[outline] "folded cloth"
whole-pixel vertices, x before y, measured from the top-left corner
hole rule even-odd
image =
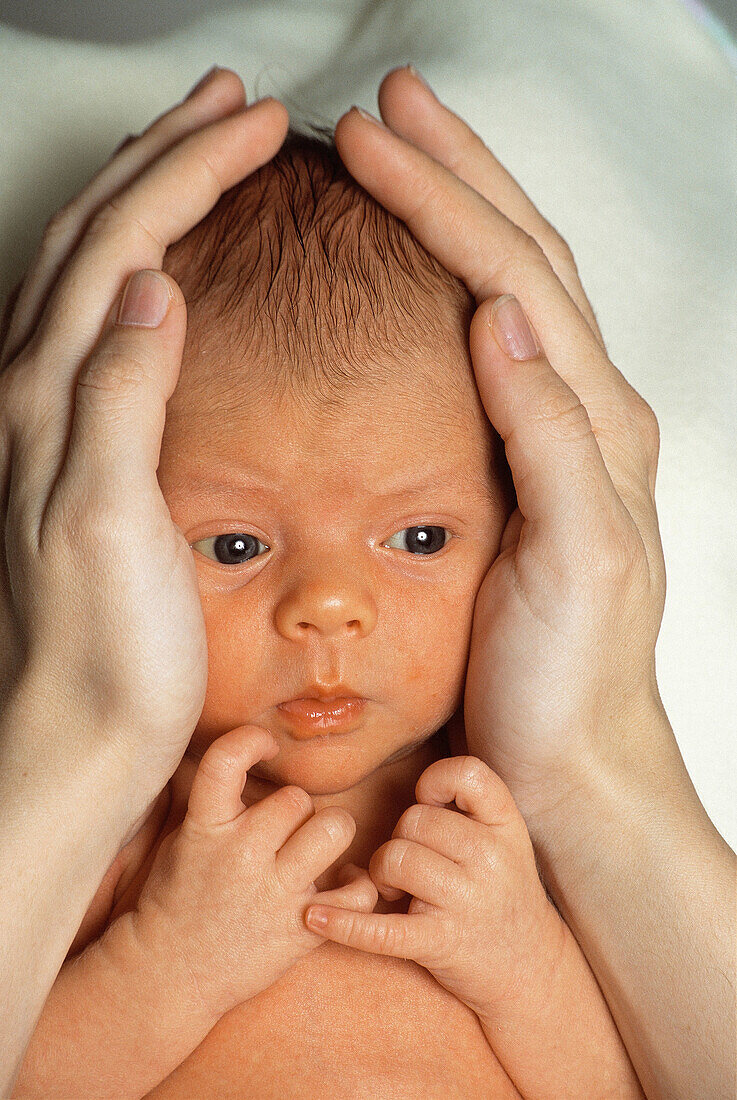
[[[737,64],[734,43],[698,0],[494,0],[251,0],[209,13],[170,35],[122,46],[58,40],[0,27],[0,302],[24,272],[48,217],[83,186],[126,134],[138,132],[182,95],[212,63],[233,68],[243,78],[249,100],[271,94],[283,101],[296,124],[309,120],[331,125],[353,102],[375,112],[378,81],[392,67],[413,61],[443,101],[468,121],[570,244],[613,361],[653,408],[660,423],[661,449],[656,495],[668,576],[666,608],[656,651],[660,693],[698,794],[723,837],[737,847],[737,721],[736,643],[737,577],[734,512],[737,501]]]

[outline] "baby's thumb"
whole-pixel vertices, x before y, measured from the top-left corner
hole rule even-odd
[[[67,461],[67,476],[88,481],[92,472],[101,496],[105,485],[114,486],[118,493],[133,485],[139,494],[142,485],[154,483],[160,455],[167,403],[178,382],[186,331],[186,304],[181,289],[171,277],[160,271],[142,270],[131,275],[118,302],[114,303],[99,340],[78,374],[74,417]]]

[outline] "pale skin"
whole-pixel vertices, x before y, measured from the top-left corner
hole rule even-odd
[[[464,334],[449,315],[445,341],[412,342],[412,361],[396,362],[397,380],[318,418],[296,404],[275,406],[267,397],[268,361],[223,356],[228,334],[183,363],[180,385],[169,402],[157,477],[173,519],[193,549],[208,639],[209,675],[205,703],[192,740],[170,784],[173,808],[189,803],[185,820],[162,844],[135,909],[111,921],[104,936],[88,945],[83,933],[49,998],[17,1079],[19,1097],[148,1090],[171,1072],[224,1013],[256,995],[321,940],[304,926],[303,913],[315,896],[350,910],[374,910],[379,894],[365,869],[419,790],[453,785],[460,812],[441,810],[433,832],[436,850],[465,863],[475,852],[473,891],[439,859],[437,890],[452,901],[456,922],[440,930],[431,973],[483,1020],[496,1056],[525,1098],[576,1096],[603,1081],[620,1096],[643,1095],[598,986],[572,936],[545,895],[523,820],[508,792],[484,763],[466,755],[440,760],[436,732],[461,703],[475,595],[495,556],[509,508],[490,463],[488,423],[473,383]],[[318,678],[344,681],[370,702],[361,727],[341,736],[297,741],[275,707]],[[209,399],[206,381],[212,371],[240,380],[236,417],[225,420],[218,396]],[[226,532],[247,533],[242,564],[220,564],[213,543]],[[154,969],[167,990],[176,975],[178,995],[154,1006],[143,975]],[[411,554],[405,535],[421,528],[434,532],[434,554]],[[439,381],[450,371],[468,380],[462,398],[454,387],[440,399]],[[124,977],[126,1003],[109,1010]],[[244,858],[257,844],[264,863]],[[451,956],[464,961],[459,972],[448,966]],[[432,477],[434,488],[411,488]],[[382,899],[379,912],[398,911]],[[126,905],[116,891],[115,913]],[[450,750],[464,753],[456,737]]]
[[[729,971],[732,966],[727,925],[723,923],[704,932],[700,943],[696,934],[699,929],[698,917],[705,892],[712,899],[711,909],[721,915],[728,911],[733,870],[733,855],[720,840],[691,789],[667,721],[657,707],[635,706],[630,713],[618,716],[617,730],[629,735],[628,752],[651,762],[647,782],[639,789],[624,782],[621,762],[618,766],[616,753],[624,751],[619,738],[607,742],[603,761],[594,754],[577,756],[573,753],[565,768],[556,771],[555,796],[546,804],[541,797],[540,772],[535,783],[534,760],[523,762],[528,766],[526,778],[533,777],[527,787],[520,785],[514,791],[512,779],[520,779],[519,761],[512,753],[509,759],[514,765],[506,773],[500,762],[488,761],[504,777],[524,813],[532,835],[534,827],[549,863],[549,879],[558,878],[560,897],[557,899],[563,909],[569,901],[570,923],[586,948],[637,1068],[643,1068],[647,1096],[717,1094],[711,1087],[723,1082],[731,1071],[731,1055],[725,1044],[724,1021],[730,1008],[723,992],[726,986],[715,976]],[[178,759],[188,735],[182,729],[167,725],[167,716],[150,715],[150,693],[136,712],[134,691],[139,685],[134,679],[142,671],[136,668],[134,659],[131,668],[132,681],[117,695],[113,710],[117,722],[106,729],[83,714],[74,729],[78,739],[83,729],[88,740],[72,745],[75,758],[86,753],[97,763],[96,791],[101,789],[99,779],[107,774],[107,781],[101,781],[117,801],[105,801],[115,823],[100,842],[99,849],[90,854],[82,869],[83,875],[70,874],[69,910],[64,921],[64,915],[54,914],[54,922],[41,912],[42,923],[38,927],[44,931],[53,924],[57,937],[55,958],[62,957],[95,888],[91,885],[104,869],[122,840],[124,841],[136,818],[142,816],[171,766]],[[586,301],[565,248],[487,150],[482,152],[471,142],[470,148],[478,151],[478,156],[469,156],[462,170],[460,161],[456,161],[458,174],[469,180],[469,173],[478,172],[475,188],[480,194],[488,194],[489,202],[484,205],[486,219],[494,219],[492,236],[499,240],[499,230],[505,228],[506,219],[495,202],[505,206],[505,196],[510,204],[506,206],[511,220],[506,227],[515,247],[510,244],[510,254],[520,254],[518,247],[527,248],[536,257],[528,266],[536,276],[525,290],[524,262],[517,265],[517,280],[510,278],[503,290],[515,292],[528,311],[548,356],[556,358],[557,374],[546,360],[537,360],[539,392],[534,403],[539,406],[541,394],[549,382],[554,388],[566,372],[563,367],[573,368],[565,348],[588,346],[580,320],[575,320],[575,331],[561,320],[565,312],[558,309],[554,318],[543,318],[543,308],[549,308],[550,300],[566,303],[567,297],[560,288],[565,287],[580,308],[584,321],[588,316]],[[594,889],[591,889],[594,871],[576,834],[580,821],[582,832],[587,833],[587,848],[591,850],[593,836],[597,837],[593,848],[605,848],[616,856],[618,846],[598,821],[589,819],[580,811],[586,805],[585,799],[575,806],[576,813],[560,813],[556,803],[563,805],[568,794],[593,793],[593,803],[602,805],[609,799],[609,804],[630,809],[630,804],[654,789],[653,774],[668,772],[667,799],[653,807],[661,822],[665,813],[672,829],[665,839],[673,846],[673,838],[684,838],[679,855],[685,874],[676,891],[670,877],[662,871],[672,864],[662,834],[657,838],[657,844],[648,844],[648,831],[637,831],[638,822],[634,813],[619,814],[616,835],[621,851],[622,821],[627,821],[631,838],[646,853],[645,867],[650,872],[627,882],[629,894],[612,887],[625,879],[623,866],[621,871],[613,860],[614,866],[598,870]],[[110,348],[118,341],[117,361],[114,357],[106,359],[111,377],[115,377],[115,365],[132,356],[158,364],[149,377],[149,390],[141,390],[140,403],[120,437],[121,445],[128,440],[136,441],[125,453],[110,456],[118,470],[122,461],[129,461],[132,480],[137,472],[143,484],[152,487],[151,472],[156,468],[156,443],[145,446],[140,433],[153,427],[139,411],[151,401],[151,387],[169,371],[164,389],[155,390],[159,408],[161,410],[175,383],[183,333],[183,303],[173,287],[174,304],[159,330],[142,334],[125,333],[125,336],[106,330],[107,347]],[[67,219],[68,233],[58,235],[53,248],[51,236],[44,262],[38,262],[17,303],[10,334],[3,349],[6,364],[34,331],[47,293],[87,218],[104,201],[106,189],[115,194],[121,186],[125,190],[125,179],[138,157],[138,171],[146,157],[155,155],[168,145],[164,140],[165,126],[158,129],[161,145],[155,150],[155,129],[138,145],[134,142],[123,154],[123,159],[112,162],[104,186],[100,182],[71,210]],[[106,230],[101,222],[94,247],[87,248],[86,268],[79,263],[76,270],[75,294],[80,295],[80,282],[86,269],[90,292],[84,301],[90,303],[90,322],[84,332],[88,334],[77,341],[76,353],[81,357],[88,355],[100,331],[99,326],[110,320],[116,298],[129,271],[144,266],[156,267],[164,252],[154,239],[130,233],[130,227],[122,234],[127,249],[125,252],[109,223]],[[13,707],[5,709],[16,720],[4,728],[15,731],[17,752],[12,764],[20,764],[17,775],[28,764],[30,771],[26,772],[30,790],[43,790],[50,774],[58,777],[55,792],[58,796],[58,781],[67,774],[64,764],[65,737],[59,737],[53,754],[48,753],[48,740],[44,740],[44,749],[47,752],[42,774],[34,762],[41,757],[33,740],[33,723],[25,721],[44,688],[43,665],[38,662],[32,671],[37,677],[18,678],[23,690],[12,696]],[[424,173],[427,181],[438,171],[434,162],[430,166],[420,158],[413,162],[413,171],[419,165],[419,176],[413,177],[410,188],[407,178],[402,175],[401,157],[408,155],[401,140],[382,160],[381,148],[375,142],[387,140],[371,130],[371,137],[363,120],[358,119],[353,112],[342,128],[347,139],[341,143],[341,152],[349,167],[359,178],[362,147],[371,164],[380,165],[387,196],[376,195],[390,207],[392,195],[401,208],[402,189],[417,196],[417,183]],[[20,438],[22,425],[21,409],[26,417],[28,438],[39,436],[39,423],[28,420],[34,385],[42,387],[45,411],[48,407],[48,384],[42,384],[45,351],[46,375],[59,370],[58,356],[52,357],[50,350],[62,329],[47,325],[43,333],[44,339],[36,339],[35,352],[37,358],[35,383],[30,382],[29,356],[23,361],[18,358],[4,377],[10,379],[3,394],[8,399],[0,404],[8,413],[12,413],[16,436]],[[137,218],[148,216],[156,193],[170,195],[180,180],[184,199],[192,199],[192,224],[204,213],[205,201],[196,210],[198,182],[203,187],[213,181],[198,171],[186,174],[184,153],[178,163],[170,156],[165,171],[142,175],[135,187],[129,188],[139,206]],[[448,224],[448,203],[452,205],[452,213],[461,227],[465,218],[476,243],[485,239],[475,220],[474,209],[467,209],[470,201],[473,207],[479,200],[458,189],[452,173],[444,173],[445,184],[438,189],[441,217],[435,212],[437,229],[442,225],[446,234]],[[604,423],[603,410],[607,407],[618,410],[618,396],[602,384],[596,370],[602,368],[602,359],[591,358],[581,368],[580,386],[575,384],[594,424]],[[474,654],[480,654],[484,650],[489,625],[479,615],[474,624],[465,709],[466,737],[470,751],[475,752],[474,729],[479,729],[478,721],[470,722],[470,713],[478,718],[483,700],[477,686],[472,691]],[[484,405],[502,436],[512,435],[510,420],[504,418],[504,408],[497,408],[486,400],[483,373],[478,372],[484,358],[483,351],[493,351],[494,345],[479,334],[484,331],[480,323],[471,329],[471,352]],[[30,1008],[17,1016],[17,1023],[5,1033],[10,1053],[15,1049],[12,1044],[24,1040],[39,1004],[39,990],[43,999],[43,983],[53,981],[54,957],[45,972],[35,976]],[[87,495],[86,511],[78,511],[79,520],[89,515],[89,485],[84,479],[94,470],[100,477],[100,487],[112,480],[105,474],[104,463],[110,451],[110,436],[105,437],[105,446],[87,455],[84,464],[75,466],[77,485],[83,485]],[[696,1051],[683,1049],[679,1036],[690,1017],[696,996],[707,1028],[713,1023],[713,1030],[708,1034],[708,1041]],[[454,116],[445,111],[445,125],[427,127],[441,144],[446,142],[445,157],[456,160],[456,150],[468,144],[468,128],[455,130]],[[205,680],[197,681],[189,667],[188,676],[174,680],[176,659],[183,655],[174,653],[171,666],[172,699],[185,697],[194,712]],[[402,121],[401,101],[391,105],[391,88],[411,78],[404,72],[390,74],[382,86],[380,102],[388,121],[393,117],[398,128],[408,132],[409,120]],[[645,934],[631,955],[631,938],[627,926],[628,914],[643,910],[647,902],[648,917],[652,913],[652,898],[663,899],[653,924],[645,924],[650,938]],[[236,141],[222,141],[225,131],[232,122],[223,124],[223,131],[210,137],[214,157],[226,176],[231,169],[225,165],[229,157],[235,162],[248,154]],[[103,429],[94,416],[94,405],[88,411],[87,430],[82,432],[84,416],[80,414],[80,429],[72,439],[69,454],[72,458],[76,453],[82,461],[85,443],[94,439]],[[651,944],[663,943],[664,933],[671,955],[677,951],[681,962],[677,979],[669,980],[662,962],[652,953]],[[120,632],[113,630],[98,651],[117,655],[115,664],[110,666],[116,670],[114,681],[119,687],[121,671],[128,668],[122,660],[126,655],[120,652]],[[28,480],[25,503],[46,499],[38,479],[33,486],[28,463],[16,465],[18,484],[22,487],[25,476]],[[48,836],[38,823],[38,844],[32,844],[32,850],[44,850],[49,868],[61,867],[61,856],[49,849]],[[529,737],[518,739],[517,746],[529,745],[529,751],[543,750],[540,763],[546,773],[551,763],[549,744]],[[641,502],[640,514],[644,527],[650,531],[648,546],[653,549],[654,505],[649,513],[642,493],[634,494]],[[60,577],[54,593],[49,568],[46,565],[47,607],[53,607],[64,591],[64,577]],[[618,472],[610,455],[602,456],[610,459],[605,465],[620,486],[635,480],[635,471]],[[485,275],[475,275],[470,265],[463,277],[482,290],[490,269],[488,254],[483,257]],[[521,711],[517,716],[517,725],[524,728],[527,735],[537,729],[535,722],[539,717],[532,708],[527,716]],[[57,317],[64,316],[64,308],[78,315],[79,303],[73,303],[67,293],[66,304],[63,295],[53,302]],[[89,732],[103,733],[114,745],[116,753],[100,753]],[[284,119],[273,102],[261,108],[263,114],[268,115],[275,134]],[[533,489],[533,482],[538,480],[541,500],[544,500],[547,492],[554,499],[556,489],[541,475],[524,483]],[[47,454],[59,453],[59,465],[63,462],[64,452],[58,450],[60,437],[64,438],[57,421],[56,452],[48,450],[53,426],[47,415],[46,419]],[[174,239],[189,227],[188,223],[178,227],[162,224],[159,231],[166,241]],[[660,1004],[665,990],[670,1012],[657,1011],[647,994],[657,989]],[[9,926],[12,926],[15,903],[21,908],[22,887],[17,897],[6,894]],[[131,785],[120,792],[121,759],[126,759],[131,774]],[[512,424],[516,416],[521,424],[524,418],[521,409],[510,399],[506,410]],[[22,804],[17,792],[23,793],[17,782],[8,789],[16,797],[3,803],[11,809]],[[151,759],[147,759],[145,773],[134,771],[143,744]],[[99,591],[99,577],[94,577],[95,585],[84,591],[91,608]],[[8,973],[22,971],[27,953],[21,943],[15,966]],[[598,378],[591,401],[586,387],[586,372]],[[697,898],[688,873],[690,867],[699,868]],[[168,571],[171,565],[171,550],[162,541],[162,568],[165,561]],[[97,810],[95,800],[90,796],[81,800],[82,807],[87,806],[91,818]],[[654,461],[651,459],[641,469],[647,469],[647,484],[654,483]],[[16,615],[4,617],[3,627],[17,620],[19,613],[28,614],[27,608],[13,609]],[[65,378],[69,379],[70,395],[73,387],[75,363],[67,364]],[[437,255],[453,270],[453,260],[442,254],[442,240],[437,240]],[[410,226],[422,238],[422,220],[407,218]],[[393,175],[390,169],[394,149],[403,149]],[[12,682],[12,675],[20,668],[20,659],[3,671]],[[412,105],[412,117],[422,123],[423,111],[417,104]],[[146,545],[145,569],[150,574],[152,567],[150,545]],[[53,669],[60,659],[47,646],[47,659]],[[524,696],[530,706],[541,696],[532,689]],[[196,595],[196,577],[189,571],[189,593]],[[520,239],[519,228],[527,225],[531,240]],[[34,840],[32,829],[22,838],[25,847]],[[586,759],[592,766],[577,770],[576,761]],[[38,661],[45,648],[39,643],[33,651]],[[201,620],[192,620],[192,636],[196,636]],[[654,664],[651,659],[646,666],[651,670],[650,686],[654,683]],[[182,540],[175,540],[183,562],[185,555]],[[538,252],[530,242],[539,230]],[[443,149],[433,151],[436,160],[443,161]],[[349,138],[352,131],[354,156],[351,163]],[[360,179],[370,190],[378,190],[375,180],[373,188],[367,179]],[[494,713],[487,714],[488,728],[493,728]],[[12,868],[13,852],[21,849],[6,848]],[[713,962],[705,972],[702,964],[704,957]],[[666,1052],[660,1063],[651,1052]],[[15,1063],[12,1053],[4,1060],[12,1068]],[[556,547],[553,537],[555,522],[551,521],[551,546]],[[646,1041],[637,1041],[638,1029],[646,1035]],[[494,729],[495,744],[504,728]],[[75,484],[71,473],[64,483],[65,486]],[[657,619],[658,598],[653,601],[654,616]],[[195,143],[191,143],[190,154],[196,160]],[[515,438],[520,438],[520,454],[523,458],[522,437],[517,432]],[[446,110],[440,105],[427,107],[427,110]],[[427,95],[416,85],[414,95]],[[160,210],[158,216],[166,221],[167,211]],[[456,257],[459,268],[468,258]],[[115,593],[119,593],[119,576],[116,575]],[[550,260],[545,260],[542,247],[550,253]],[[70,642],[67,634],[59,630],[59,636]],[[26,507],[23,514],[35,514],[32,508]],[[157,757],[153,747],[162,746],[160,755]],[[606,451],[617,452],[612,441]],[[414,136],[418,144],[422,144],[422,134]],[[551,438],[547,446],[554,447],[557,440]],[[109,595],[103,605],[109,613]],[[433,241],[423,242],[434,251]],[[221,179],[222,189],[231,185]],[[115,740],[111,738],[110,729],[115,728]],[[69,835],[61,838],[71,846]],[[71,396],[67,397],[67,409],[71,407]],[[135,466],[136,462],[146,462],[147,466]],[[428,219],[427,226],[433,226],[432,216]],[[179,636],[184,636],[178,619]],[[79,789],[74,792],[79,806]],[[12,644],[4,649],[14,653]],[[564,262],[556,261],[556,255],[563,257]],[[99,310],[95,329],[95,309]],[[15,404],[11,400],[13,392],[17,396]],[[31,621],[27,633],[33,635]],[[80,837],[90,830],[80,829]],[[432,215],[432,202],[426,208]],[[611,417],[617,423],[618,411]],[[601,430],[603,451],[605,433]],[[57,728],[64,729],[64,723],[58,723]],[[43,941],[43,935],[31,937]],[[211,206],[213,194],[207,195]],[[160,508],[156,516],[164,517]],[[155,670],[159,678],[163,669]],[[168,140],[173,128],[170,122]],[[534,508],[534,499],[530,500],[530,507]],[[152,644],[156,644],[156,635],[152,637]],[[183,208],[174,203],[174,210]],[[575,780],[568,782],[569,773]],[[493,370],[493,358],[488,361]],[[161,623],[151,623],[160,629]],[[551,469],[547,454],[545,461]],[[520,525],[514,533],[519,536]],[[105,254],[105,245],[108,244],[108,254]],[[536,432],[542,434],[540,424]],[[519,514],[529,518],[523,510]],[[617,698],[621,698],[621,684]],[[262,162],[271,154],[263,155]],[[515,225],[515,230],[510,230],[509,225]],[[163,425],[163,416],[157,423]],[[67,279],[67,286],[71,286],[71,280]],[[237,169],[232,169],[237,179]],[[242,174],[243,164],[238,166]],[[648,421],[652,433],[652,421]],[[32,931],[31,922],[26,925]]]

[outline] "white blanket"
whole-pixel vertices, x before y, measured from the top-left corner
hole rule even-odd
[[[353,102],[375,112],[377,83],[390,68],[413,61],[446,103],[466,118],[568,241],[614,362],[656,411],[662,436],[657,499],[668,577],[666,608],[657,650],[658,685],[689,772],[708,814],[729,843],[737,848],[737,539],[737,431],[737,83],[733,44],[725,48],[690,8],[675,0],[286,0],[272,3],[254,0],[220,9],[171,35],[120,48],[34,36],[0,25],[0,302],[25,269],[48,216],[80,189],[127,133],[137,133],[174,102],[215,62],[240,73],[250,100],[270,93],[283,101],[296,121],[306,118],[333,123]]]

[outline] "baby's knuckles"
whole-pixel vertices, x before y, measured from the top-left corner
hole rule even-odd
[[[549,951],[559,944],[561,920],[548,900],[535,868],[534,853],[522,854],[513,838],[505,837],[492,847],[493,872],[485,874],[478,865],[471,874],[468,890],[468,901],[463,913],[452,914],[445,937],[454,940],[453,951],[440,958],[436,967],[430,967],[436,978],[478,1015],[488,1018],[504,1004],[521,993],[530,977],[532,959],[539,960],[541,951]]]
[[[423,775],[427,780],[452,779],[484,801],[486,810],[492,812],[496,824],[474,822],[472,854],[460,859],[462,846],[459,842],[460,904],[436,912],[432,935],[424,946],[423,963],[446,988],[474,1011],[487,1016],[523,990],[528,973],[527,958],[535,956],[543,942],[558,950],[561,920],[548,899],[537,871],[534,851],[524,819],[505,783],[477,756],[439,760],[432,765],[434,776]],[[394,833],[411,838],[417,835],[428,808],[417,804],[408,808],[399,820]],[[403,851],[384,846],[376,852],[370,871],[378,877],[393,866],[398,875]],[[426,912],[432,908],[413,897],[407,913]],[[425,844],[432,839],[432,825],[422,833]],[[519,965],[509,965],[513,959],[519,959]],[[530,946],[524,951],[520,947],[524,942]]]
[[[164,839],[138,902],[137,919],[138,933],[145,945],[156,955],[155,944],[179,974],[184,988],[217,1018],[268,986],[299,954],[298,939],[304,943],[308,935],[300,923],[301,909],[306,901],[284,890],[273,873],[273,860],[258,851],[242,834],[235,839],[233,832],[208,837],[197,827],[196,847],[179,829]]]
[[[259,820],[245,811],[232,821],[206,826],[186,816],[180,827],[164,837],[138,903],[140,934],[156,943],[171,944],[172,964],[197,1002],[205,1005],[217,1017],[265,989],[297,960],[321,942],[304,924],[304,911],[318,892],[313,882],[296,886],[294,873],[276,867],[275,854],[260,835]],[[312,813],[312,798],[298,786],[286,786],[267,798],[261,810],[282,818],[283,829]],[[326,808],[321,825],[325,832],[326,866],[338,839],[344,848],[346,836],[356,828],[352,816],[336,808]],[[353,906],[363,909],[367,903],[362,890],[356,890]],[[215,764],[218,777],[222,761]]]

